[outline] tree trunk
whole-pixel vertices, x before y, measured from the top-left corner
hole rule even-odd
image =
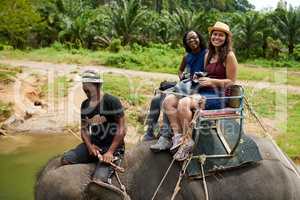
[[[289,55],[292,55],[293,53],[294,48],[294,44],[293,43],[289,43],[288,47],[289,53]]]
[[[267,42],[265,38],[263,41],[262,50],[264,51],[262,52],[263,56],[263,58],[266,58]]]
[[[156,10],[160,15],[163,8],[163,4],[162,6],[163,2],[162,1],[164,0],[156,0],[156,5],[155,6]]]

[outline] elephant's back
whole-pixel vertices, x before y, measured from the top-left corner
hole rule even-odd
[[[278,150],[270,140],[259,138],[253,138],[258,145],[263,158],[263,160],[244,167],[223,172],[206,178],[210,199],[217,200],[224,200],[222,199],[231,200],[239,199],[248,200],[264,199],[277,200],[296,200],[300,199],[300,178],[298,178],[291,164]],[[186,181],[187,188],[182,191],[184,193],[189,193],[189,195],[193,194],[191,199],[200,199],[204,198],[204,191],[202,183],[202,180],[195,180],[191,181]]]

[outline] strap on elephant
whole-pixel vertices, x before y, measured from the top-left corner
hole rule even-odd
[[[151,199],[152,200],[154,200],[159,190],[167,175],[174,163],[175,159],[174,157],[167,169],[163,177],[154,193]]]
[[[177,195],[181,188],[180,187],[181,182],[184,176],[185,174],[186,176],[186,171],[192,159],[195,159],[195,156],[191,153],[187,159],[184,162],[181,169],[178,180],[175,187],[174,191],[172,195],[171,200],[175,200],[176,195]],[[204,165],[206,160],[206,156],[202,154],[201,159],[199,159],[201,167],[201,171],[203,179],[203,185],[205,193],[205,200],[209,200],[209,196],[206,182],[204,169],[203,165]],[[199,117],[200,113],[199,109],[194,115],[189,128],[191,131],[194,127],[195,128],[197,120]]]
[[[126,188],[124,184],[122,184],[121,180],[117,171],[115,171],[115,175],[118,182],[120,186],[120,188],[124,195],[124,199],[127,200],[131,200],[131,199],[127,192]]]
[[[180,185],[183,178],[186,173],[187,168],[190,163],[193,158],[194,160],[194,156],[191,154],[189,158],[183,162],[182,169],[179,175],[179,177],[175,187],[174,191],[172,195],[171,200],[175,200],[176,195],[177,195],[181,188]],[[201,165],[201,170],[203,178],[203,184],[205,195],[205,200],[209,200],[209,195],[206,181],[205,177],[204,170],[203,166],[206,160],[206,156],[204,155],[203,154],[199,160]]]
[[[182,166],[182,168],[180,172],[178,180],[175,187],[174,191],[172,195],[171,200],[174,200],[176,196],[180,190],[181,189],[180,184],[185,174],[187,166],[188,166],[191,160],[191,157],[190,157],[186,160],[185,160]]]
[[[183,178],[186,173],[187,168],[189,165],[192,159],[194,159],[194,157],[191,152],[189,157],[185,160],[182,166],[182,168],[179,175],[178,180],[175,187],[172,195],[171,200],[174,200],[176,196],[180,190],[180,185]],[[159,190],[167,175],[174,163],[175,159],[174,156],[163,177],[153,195],[151,199],[152,200],[154,200]],[[208,191],[206,182],[205,177],[204,170],[203,166],[206,160],[206,157],[202,157],[205,159],[201,159],[200,165],[201,163],[201,168],[203,179],[203,183],[205,194],[206,200],[209,200]],[[198,114],[200,113],[195,113],[191,123],[191,130],[196,124],[196,118],[198,118]]]

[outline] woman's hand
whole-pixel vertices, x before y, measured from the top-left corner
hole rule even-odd
[[[201,87],[210,87],[214,86],[214,84],[213,79],[206,77],[202,77],[198,79],[200,86]]]

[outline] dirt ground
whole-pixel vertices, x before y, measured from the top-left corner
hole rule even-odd
[[[135,71],[101,66],[81,66],[69,64],[57,64],[42,62],[37,62],[17,60],[1,60],[0,63],[10,66],[22,66],[23,72],[17,76],[16,81],[7,85],[0,84],[0,92],[1,100],[5,102],[14,102],[14,114],[7,120],[3,123],[2,127],[13,132],[41,132],[60,132],[71,128],[77,133],[80,118],[80,104],[86,98],[81,88],[80,82],[76,81],[79,73],[87,69],[96,69],[104,73],[113,73],[129,77],[143,77],[144,81],[157,79],[160,80],[177,80],[176,76],[171,74]],[[74,81],[70,87],[66,96],[57,98],[52,93],[45,96],[41,96],[41,86],[45,84],[50,80],[63,75]],[[266,88],[277,90],[287,91],[300,94],[300,87],[281,85],[277,85],[265,82],[254,82],[248,81],[246,82],[238,82],[243,85],[255,87]],[[263,135],[262,129],[258,127],[257,123],[252,119],[247,119],[245,128],[247,133]],[[126,139],[129,143],[136,143],[139,139],[140,135],[137,134],[137,128],[129,124],[128,127],[128,135]],[[281,133],[276,129],[274,120],[265,118],[263,121],[271,134],[277,135]]]

